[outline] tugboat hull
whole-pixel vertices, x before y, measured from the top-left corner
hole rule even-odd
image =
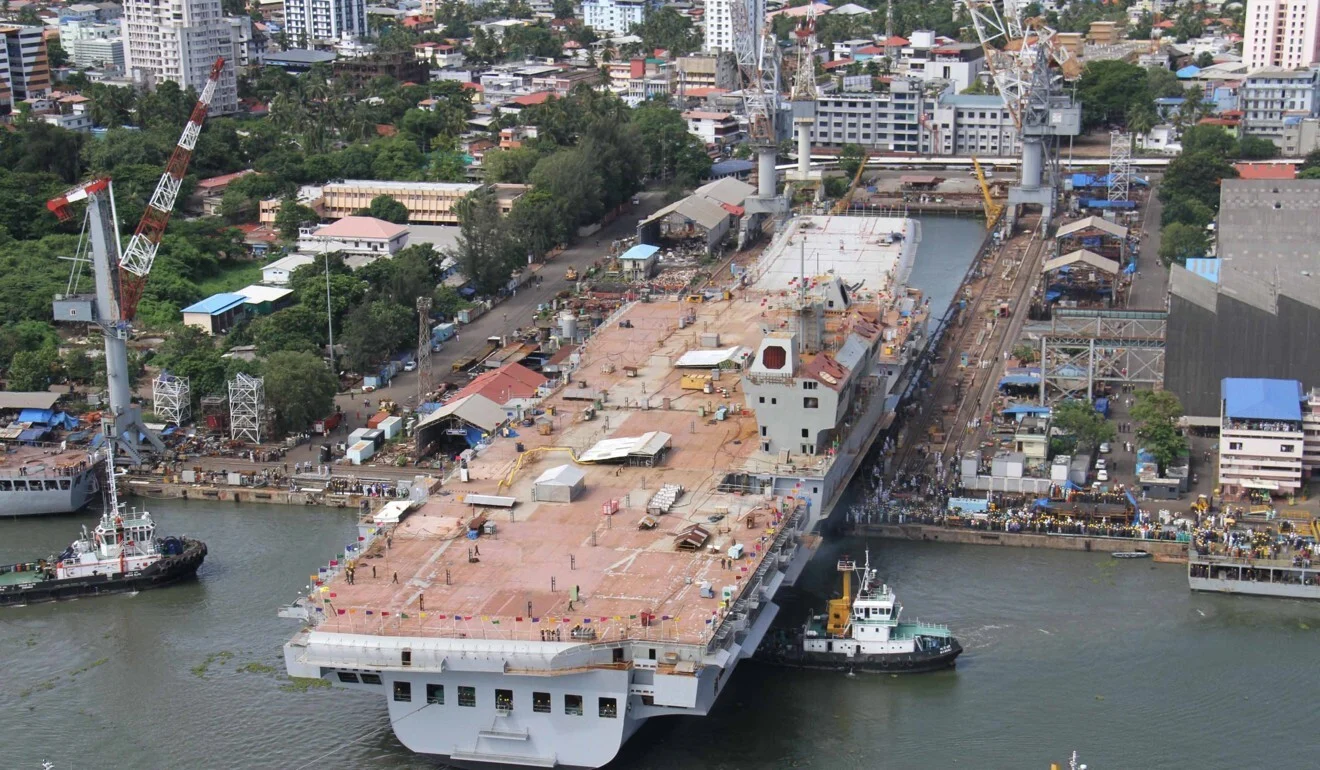
[[[955,667],[957,658],[963,650],[956,640],[938,649],[908,653],[875,655],[859,654],[851,656],[835,653],[821,653],[787,649],[778,649],[763,656],[758,654],[757,659],[769,664],[781,667],[848,672],[882,673],[889,674],[926,673]]]
[[[23,605],[145,590],[162,587],[194,578],[207,554],[207,546],[202,541],[186,540],[183,553],[163,557],[139,572],[126,574],[118,573],[76,578],[37,580],[33,582],[0,586],[0,606]]]

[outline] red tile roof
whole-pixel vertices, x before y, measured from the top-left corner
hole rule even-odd
[[[545,377],[517,363],[512,363],[492,371],[482,374],[456,393],[451,400],[456,400],[472,395],[480,395],[497,404],[503,405],[514,399],[529,398],[535,395],[539,387],[547,381]]]
[[[521,95],[513,98],[509,102],[522,106],[532,106],[545,103],[554,93],[551,91],[541,91],[533,93]]]
[[[256,172],[251,169],[246,169],[241,171],[229,174],[204,179],[197,182],[197,187],[205,190],[209,190],[227,187],[229,183],[240,177]]]
[[[1267,180],[1292,180],[1296,178],[1296,164],[1246,163],[1235,163],[1234,167],[1238,172],[1240,179]]]

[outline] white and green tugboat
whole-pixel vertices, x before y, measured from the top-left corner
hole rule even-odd
[[[877,581],[876,570],[869,566],[869,552],[861,568],[846,555],[837,563],[843,586],[841,597],[829,600],[827,614],[811,616],[800,629],[781,635],[760,657],[766,662],[790,667],[882,673],[921,673],[952,667],[963,649],[947,626],[900,621],[902,607],[889,586]],[[853,573],[859,575],[859,585],[855,596],[850,592]]]

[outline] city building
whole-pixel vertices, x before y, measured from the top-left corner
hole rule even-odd
[[[241,171],[200,180],[196,184],[193,192],[184,202],[184,208],[186,212],[208,216],[220,216],[224,194],[232,182],[246,175],[256,173],[253,169],[246,169]]]
[[[1283,132],[1280,149],[1283,156],[1288,157],[1302,157],[1317,149],[1320,149],[1320,119],[1310,118],[1289,117],[1284,120]]]
[[[230,58],[235,64],[237,70],[245,73],[260,65],[265,43],[263,38],[254,34],[251,16],[227,16],[231,29],[232,52]]]
[[[1188,417],[1216,419],[1220,414],[1219,384],[1224,378],[1257,377],[1298,380],[1310,387],[1320,386],[1320,259],[1313,245],[1320,242],[1320,180],[1255,180],[1227,179],[1222,182],[1217,234],[1218,270],[1194,272],[1175,264],[1170,270],[1164,386],[1179,396]]]
[[[929,138],[929,153],[937,155],[1016,156],[1020,151],[1020,137],[1010,113],[998,95],[982,95],[958,94],[951,90],[943,93],[935,103],[931,118],[925,123]]]
[[[0,85],[0,103],[12,104],[18,101],[44,96],[50,89],[51,77],[46,44],[41,27],[0,26],[4,44],[0,53],[0,77],[3,81]]]
[[[84,96],[76,94],[61,94],[49,108],[41,111],[40,118],[47,123],[68,130],[90,132],[93,126],[90,111],[91,100]]]
[[[695,135],[706,145],[724,147],[738,142],[743,136],[737,119],[732,114],[724,112],[690,111],[682,114],[688,125],[689,132]]]
[[[1303,426],[1303,466],[1304,476],[1308,478],[1320,478],[1320,386],[1313,386],[1303,404],[1302,422]]]
[[[124,50],[122,25],[118,23],[101,23],[80,19],[61,20],[59,36],[60,42],[74,65],[81,69],[93,68],[122,73],[124,69]]]
[[[364,36],[367,31],[367,16],[365,0],[285,0],[284,6],[285,22],[285,32],[291,42],[302,48],[310,48],[319,43],[332,43]]]
[[[224,18],[220,0],[185,0],[172,4],[162,4],[154,0],[124,0],[125,72],[143,87],[153,88],[161,82],[173,81],[183,89],[193,88],[199,94],[204,88],[217,58],[233,56],[232,31],[229,21]],[[234,63],[227,60],[211,104],[210,115],[237,112],[238,102]]]
[[[921,129],[917,117],[925,112],[922,83],[913,79],[895,78],[887,93],[849,92],[822,95],[818,98],[816,120],[811,126],[811,143],[815,146],[840,146],[847,143],[888,152],[922,153]]]
[[[1243,129],[1246,134],[1270,139],[1280,146],[1284,143],[1285,125],[1290,119],[1303,119],[1320,117],[1320,70],[1308,69],[1289,71],[1273,69],[1253,73],[1246,78],[1241,89],[1241,108],[1243,112]]]
[[[592,28],[599,33],[627,34],[634,25],[640,25],[649,11],[655,7],[655,0],[585,0],[582,4],[583,25]]]
[[[1291,69],[1310,66],[1320,59],[1320,0],[1252,0],[1246,8],[1242,58],[1251,70],[1266,68]]]
[[[300,267],[312,264],[316,260],[312,255],[294,253],[281,258],[267,265],[262,268],[262,283],[272,285],[286,285],[290,282],[292,273]]]
[[[327,51],[317,51],[297,49],[290,49],[283,51],[266,53],[263,57],[264,66],[276,67],[290,74],[296,75],[307,73],[315,64],[331,64],[338,58],[335,53]]]
[[[762,28],[765,23],[765,0],[707,0],[704,17],[705,29],[705,38],[703,50],[707,53],[736,52],[734,48],[734,7],[736,3],[744,3],[748,9],[749,18],[752,26],[751,40],[760,42]]]
[[[939,43],[932,32],[916,31],[904,53],[907,59],[899,64],[905,65],[906,74],[924,81],[942,80],[949,83],[955,92],[960,92],[971,86],[985,69],[985,59],[983,49],[979,44],[954,42]]]
[[[1225,378],[1221,384],[1221,419],[1219,449],[1219,485],[1225,494],[1263,492],[1273,495],[1288,495],[1300,491],[1303,483],[1303,460],[1305,439],[1302,408],[1303,393],[1302,384],[1296,380],[1244,378]]]
[[[733,90],[739,86],[737,65],[734,57],[730,55],[713,55],[695,54],[677,58],[675,62],[677,73],[675,78],[677,82],[676,87],[689,91],[698,88],[716,88]]]
[[[329,225],[301,228],[298,242],[298,251],[309,254],[316,254],[340,251],[350,255],[368,257],[370,261],[382,257],[392,256],[407,245],[409,231],[408,227],[367,216],[347,216]]]
[[[455,224],[459,221],[455,205],[467,194],[479,188],[479,184],[440,182],[408,182],[365,180],[348,180],[325,184],[322,189],[323,215],[329,219],[341,219],[369,207],[372,200],[382,195],[391,197],[408,207],[410,223],[439,224]]]

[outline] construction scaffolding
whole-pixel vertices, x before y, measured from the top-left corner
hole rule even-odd
[[[236,378],[228,383],[230,414],[230,433],[233,440],[257,444],[261,443],[262,425],[265,406],[264,379],[239,373]]]
[[[1028,326],[1023,332],[1029,336],[1039,335],[1042,374],[1040,400],[1043,405],[1070,399],[1094,400],[1098,385],[1131,384],[1154,386],[1163,383],[1167,316],[1166,311],[1065,309],[1054,310],[1051,321],[1044,324]]]
[[[153,380],[152,387],[153,410],[157,417],[165,423],[180,426],[192,418],[190,378],[174,376],[163,370],[160,375]]]
[[[418,333],[416,362],[418,379],[416,404],[419,405],[426,401],[426,396],[430,393],[432,348],[431,340],[430,313],[432,302],[432,296],[419,296],[416,300],[416,305],[418,316]]]
[[[1131,158],[1132,138],[1131,134],[1117,131],[1111,131],[1111,140],[1108,181],[1108,201],[1125,201],[1129,200],[1132,175]]]

